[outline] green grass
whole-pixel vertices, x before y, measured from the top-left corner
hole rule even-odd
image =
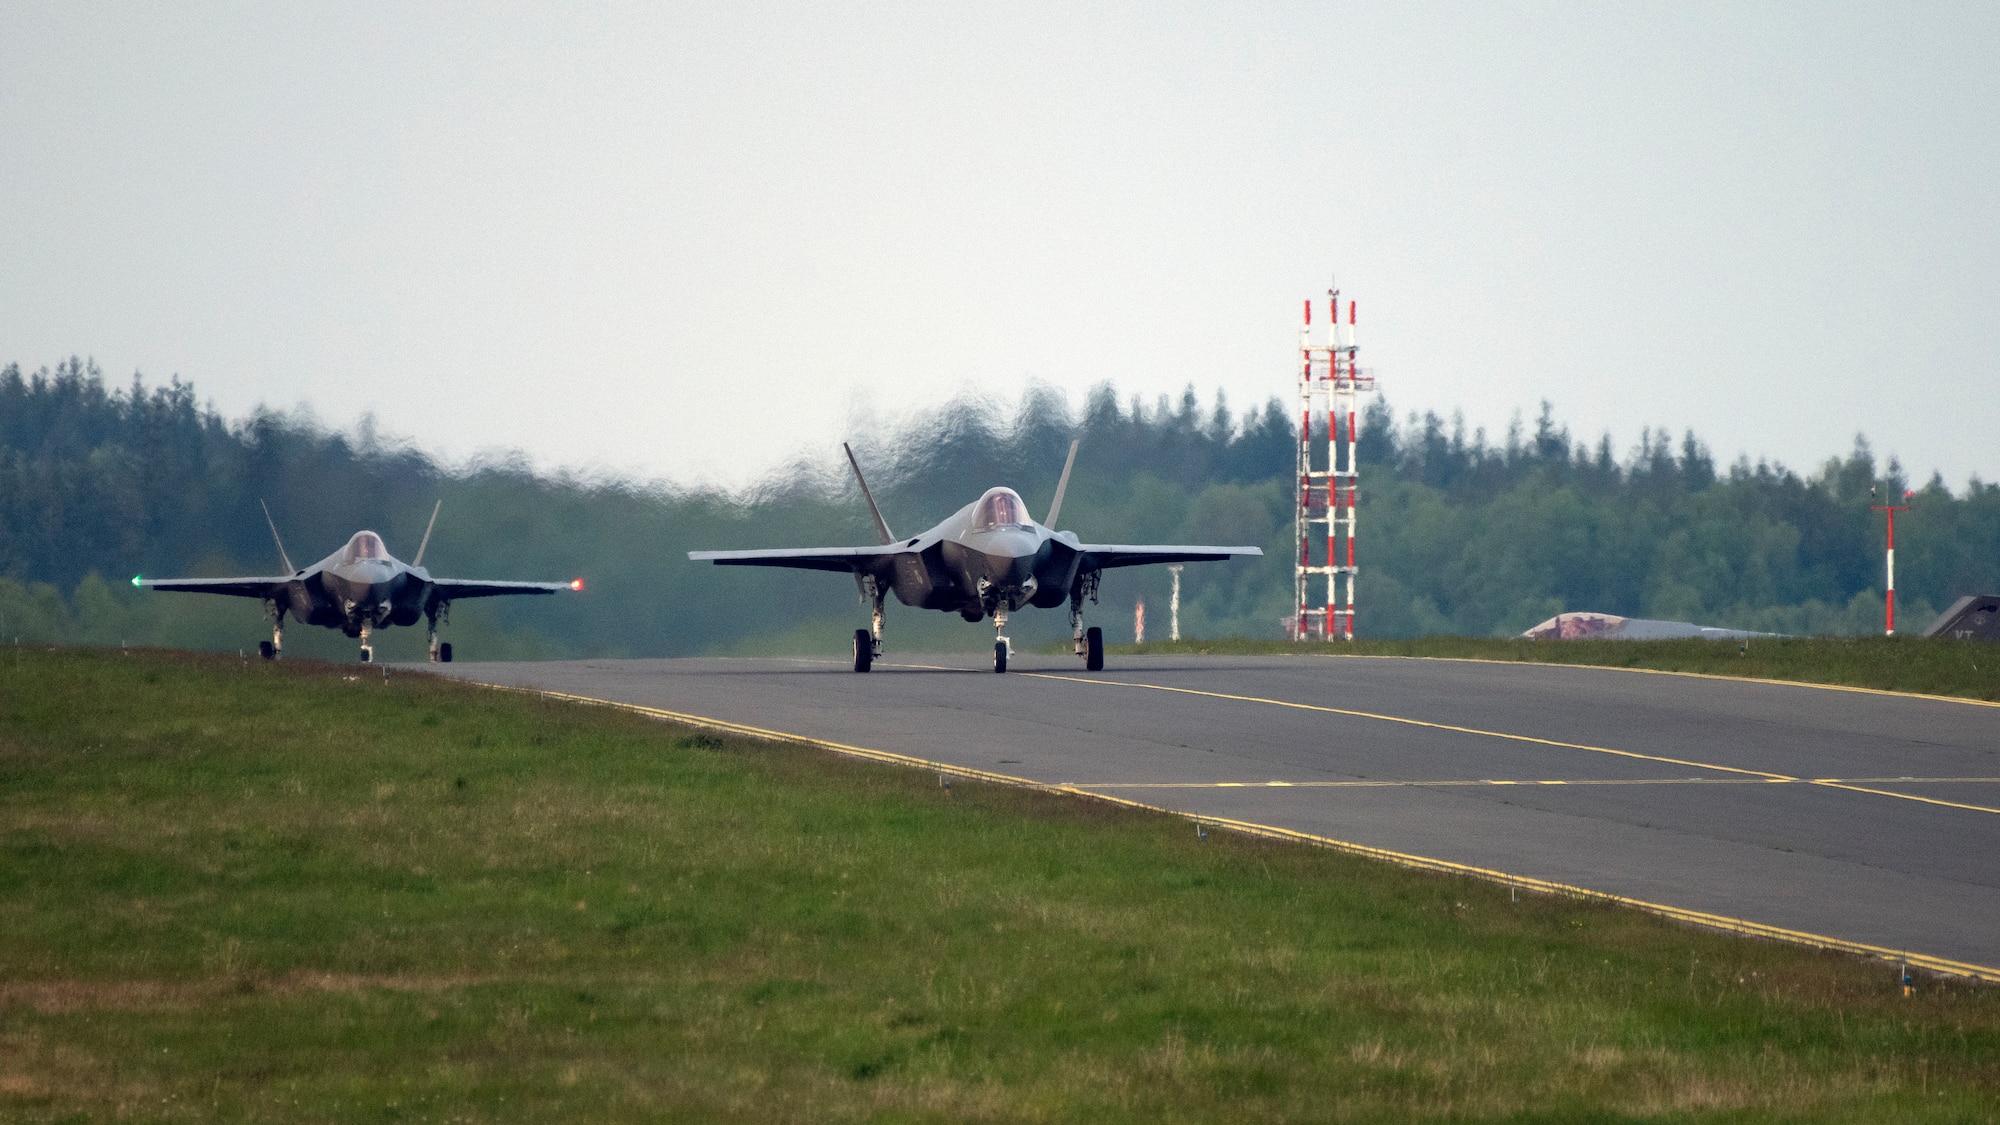
[[[1199,841],[1186,821],[1030,791],[937,781],[933,776],[400,673],[161,652],[0,652],[0,1120],[512,1121],[1971,1120],[2000,1114],[2000,989],[1928,979],[1904,999],[1891,965],[1682,929],[1641,914],[1398,869],[1327,851],[1213,834]]]
[[[1128,654],[1189,653],[1235,655],[1294,654],[1389,656],[1491,660],[1636,668],[1817,683],[2000,701],[2000,646],[1969,641],[1879,636],[1756,639],[1746,642],[1692,639],[1648,641],[1586,640],[1547,641],[1453,637],[1430,637],[1400,640],[1360,639],[1353,642],[1293,642],[1233,639],[1108,646],[1112,652]]]

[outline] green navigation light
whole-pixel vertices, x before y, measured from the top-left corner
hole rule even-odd
[[[131,581],[134,587],[140,587],[142,584],[142,575],[135,575]]]

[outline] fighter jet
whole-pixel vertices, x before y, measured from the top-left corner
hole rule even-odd
[[[407,564],[390,555],[379,534],[370,530],[357,531],[340,550],[303,569],[294,568],[265,509],[286,575],[204,579],[132,579],[132,585],[170,591],[201,592],[262,599],[273,624],[272,640],[258,643],[261,657],[268,660],[281,656],[285,612],[299,623],[338,629],[360,642],[360,661],[372,663],[371,629],[413,625],[420,615],[428,619],[430,661],[447,663],[453,660],[452,644],[439,641],[437,630],[453,600],[508,595],[545,595],[564,590],[582,591],[581,577],[565,582],[523,582],[432,578],[421,562],[437,516],[436,507],[414,560]]]
[[[996,632],[992,670],[1005,673],[1011,645],[1004,632],[1008,614],[1028,605],[1049,609],[1068,601],[1075,654],[1084,658],[1088,671],[1104,668],[1102,629],[1083,625],[1082,603],[1087,598],[1095,603],[1102,570],[1153,563],[1208,561],[1263,554],[1254,546],[1160,546],[1083,544],[1073,532],[1054,530],[1078,447],[1073,441],[1045,523],[1035,522],[1017,491],[997,486],[932,528],[905,540],[892,534],[870,492],[851,449],[843,446],[881,539],[880,546],[731,551],[690,551],[689,558],[724,565],[781,567],[853,573],[864,604],[872,601],[872,628],[854,631],[853,671],[866,673],[882,652],[885,597],[892,591],[904,605],[959,613],[969,623],[992,617]]]

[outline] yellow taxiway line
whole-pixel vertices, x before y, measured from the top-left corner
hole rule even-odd
[[[1835,785],[1930,784],[2000,784],[2000,777],[1906,777],[1854,779],[1806,779],[1722,777],[1718,778],[1557,779],[1387,779],[1160,782],[1065,782],[1083,789],[1323,788],[1403,788],[1507,786],[1567,786],[1574,787],[1791,784]]]
[[[1567,749],[1746,776],[1773,782],[1800,783],[1970,811],[2000,815],[2000,808],[1962,803],[1868,787],[1834,779],[1801,778],[1778,773],[1505,732],[1475,728],[1352,709],[1157,684],[1048,673],[1021,672],[1024,677],[1101,686],[1154,691],[1324,713],[1563,749]]]
[[[480,684],[491,689],[619,710],[720,732],[823,749],[849,757],[928,770],[944,775],[1092,799],[1134,809],[1174,816],[1252,836],[1296,842],[1412,868],[1462,876],[1553,895],[1616,904],[1692,925],[1815,948],[1841,951],[1909,965],[1942,974],[2000,983],[2000,969],[1800,931],[1484,868],[1384,849],[1271,825],[1197,814],[1156,806],[1070,784],[1051,783],[660,708],[534,688]]]
[[[1553,661],[1508,660],[1491,658],[1344,653],[1299,653],[1302,657],[1342,660],[1400,660],[1454,662],[1521,666],[1592,669],[1603,671],[1680,677],[1805,688],[1820,690],[1971,705],[2000,709],[2000,701],[1847,685],[1749,676]]]

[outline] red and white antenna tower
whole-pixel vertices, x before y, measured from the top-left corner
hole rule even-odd
[[[1356,304],[1348,301],[1346,332],[1342,333],[1339,289],[1329,289],[1326,343],[1313,343],[1312,300],[1305,301],[1300,365],[1301,425],[1297,464],[1295,616],[1292,633],[1295,640],[1353,638],[1355,606],[1357,488],[1358,394],[1374,391],[1374,376],[1357,366],[1358,347],[1355,342]],[[1324,600],[1315,605],[1313,576],[1325,575]],[[1315,548],[1324,541],[1323,564],[1314,565]],[[1315,435],[1324,446],[1316,456]],[[1323,417],[1323,424],[1315,427],[1315,417]]]

